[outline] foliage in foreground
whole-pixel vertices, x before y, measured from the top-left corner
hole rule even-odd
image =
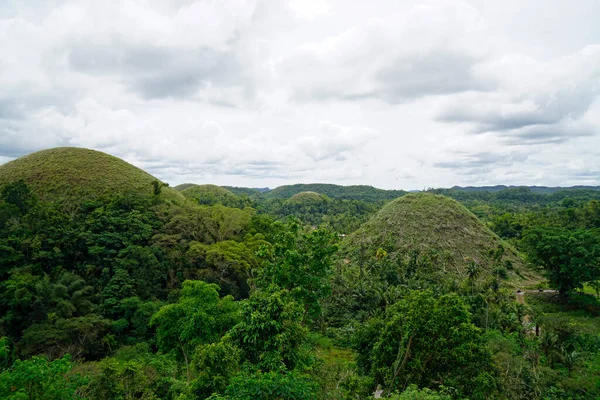
[[[506,265],[508,247],[491,247],[485,254],[487,264],[469,260],[451,276],[453,250],[398,251],[389,240],[378,244],[371,241],[376,235],[364,237],[350,265],[342,261],[332,269],[339,235],[311,225],[353,227],[382,204],[363,200],[318,198],[320,202],[253,198],[255,209],[203,204],[170,204],[160,201],[162,185],[154,185],[154,198],[125,194],[106,196],[71,207],[40,200],[23,181],[0,187],[0,398],[169,399],[346,399],[369,398],[379,386],[390,399],[594,399],[600,397],[598,325],[599,305],[592,295],[578,294],[584,283],[591,294],[598,279],[597,251],[598,205],[587,198],[542,203],[550,208],[533,210],[524,191],[497,194],[502,203],[471,204],[473,211],[486,216],[489,225],[551,273],[549,285],[569,295],[559,303],[553,293],[525,294],[526,304],[515,304],[514,290],[504,286],[521,272],[518,265]],[[448,229],[475,228],[489,239],[490,235],[474,217],[452,203],[465,224],[440,219]],[[273,221],[294,212],[302,221],[289,224]],[[465,244],[465,236],[451,235],[455,249]],[[506,215],[507,206],[526,209]],[[407,228],[395,220],[389,224]]]
[[[85,379],[78,375],[69,373],[73,367],[69,355],[52,361],[44,357],[33,356],[30,360],[16,360],[10,369],[0,374],[0,397],[4,399],[18,400],[23,399],[36,399],[57,400],[83,398],[78,395],[78,388],[85,384]]]
[[[357,342],[358,364],[363,371],[372,375],[376,384],[380,384],[387,393],[401,389],[411,384],[434,389],[444,386],[456,388],[460,396],[476,399],[483,399],[495,392],[496,387],[490,353],[485,348],[480,329],[471,323],[471,317],[466,305],[456,294],[450,294],[435,298],[431,292],[413,292],[389,309],[383,319],[373,319],[364,329]]]

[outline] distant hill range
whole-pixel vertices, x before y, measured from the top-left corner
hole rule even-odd
[[[506,189],[525,188],[529,189],[532,193],[545,194],[552,194],[559,191],[566,190],[600,190],[600,186],[585,186],[581,185],[568,187],[557,187],[535,186],[515,186],[497,185],[495,186],[468,186],[464,187],[458,186],[453,186],[450,190],[456,190],[468,192],[498,192]]]
[[[237,195],[243,194],[248,196],[257,195],[269,199],[288,199],[300,193],[311,192],[321,194],[333,199],[347,199],[371,201],[391,200],[404,195],[409,192],[402,190],[386,190],[364,185],[358,185],[346,186],[331,184],[315,183],[313,184],[297,184],[280,186],[274,189],[264,188],[251,188],[224,186],[222,187]]]
[[[280,186],[264,194],[266,198],[283,198],[281,199],[290,198],[298,193],[307,192],[313,192],[325,195],[333,199],[348,199],[374,201],[381,200],[390,200],[404,195],[408,192],[401,190],[388,190],[378,189],[371,186],[361,185],[345,186],[330,184],[318,184],[300,184]]]
[[[306,192],[312,192],[325,195],[333,199],[347,199],[371,201],[386,201],[395,199],[409,193],[417,193],[422,191],[416,190],[405,191],[401,190],[387,190],[365,185],[359,185],[347,186],[331,184],[316,183],[312,184],[297,184],[280,186],[274,189],[264,188],[254,188],[223,186],[222,187],[239,196],[253,196],[268,199],[288,199],[298,194]],[[476,193],[496,193],[508,190],[509,192],[519,188],[522,192],[540,195],[549,195],[566,191],[600,191],[600,186],[586,186],[582,185],[566,187],[526,186],[508,185],[498,185],[494,186],[454,186],[450,188],[439,188],[427,190],[437,193],[453,196],[453,192]]]
[[[263,193],[269,192],[271,189],[267,187],[263,188],[250,188],[242,187],[224,186],[220,186],[225,189],[226,189],[232,193],[239,196],[243,195],[250,196],[255,195],[259,195]]]

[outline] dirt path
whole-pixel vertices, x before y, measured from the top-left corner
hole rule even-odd
[[[525,293],[557,293],[557,290],[534,290],[522,291],[518,290],[515,294],[516,294],[516,299],[517,303],[524,305],[526,304],[525,299]],[[523,318],[523,325],[526,329],[528,333],[532,333],[539,336],[539,326],[532,327],[532,321],[530,316],[526,314]]]
[[[525,301],[525,292],[517,292],[516,295],[516,299],[517,303],[524,305],[526,304]],[[526,314],[523,318],[523,324],[529,331],[529,325],[531,324],[531,320],[530,316]]]

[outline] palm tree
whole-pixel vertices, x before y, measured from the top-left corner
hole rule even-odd
[[[475,281],[479,276],[481,271],[479,266],[476,261],[469,258],[467,260],[468,262],[466,267],[466,271],[468,279],[471,285],[472,293],[473,295]]]
[[[568,351],[564,348],[562,348],[562,361],[563,365],[567,368],[568,372],[568,377],[570,378],[573,370],[578,363],[579,361],[580,356],[579,352],[575,351],[576,350],[570,351]]]
[[[551,332],[546,329],[544,329],[542,333],[541,341],[540,345],[542,350],[545,354],[547,363],[552,367],[554,359],[553,354],[555,351],[558,344],[558,336],[552,332]]]

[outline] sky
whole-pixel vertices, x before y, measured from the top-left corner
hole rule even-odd
[[[267,188],[296,183],[365,184],[388,189],[420,189],[461,185],[600,185],[600,0],[371,0],[367,1],[319,0],[77,0],[0,0],[0,164],[44,148],[71,146],[91,148],[118,156],[173,185],[186,182]]]

